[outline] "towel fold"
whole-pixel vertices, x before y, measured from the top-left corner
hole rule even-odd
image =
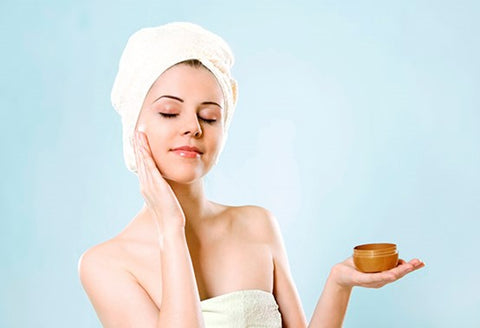
[[[201,306],[206,328],[218,328],[222,327],[237,328],[255,327],[272,328],[281,328],[282,324],[281,315],[278,309],[278,305],[272,293],[261,290],[240,290],[201,301]]]

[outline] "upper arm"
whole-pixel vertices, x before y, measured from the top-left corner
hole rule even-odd
[[[86,251],[81,257],[78,264],[78,270],[81,282],[101,322],[104,327],[155,327],[159,311],[144,289],[140,286],[131,274],[113,262],[97,246]]]
[[[279,225],[275,217],[271,212],[264,210],[266,220],[265,228],[267,229],[266,233],[271,250],[274,264],[274,285],[273,292],[277,301],[282,317],[283,327],[306,327],[306,318],[302,306],[301,301],[295,286],[291,273],[287,255]]]

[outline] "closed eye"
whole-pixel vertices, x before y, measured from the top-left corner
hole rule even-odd
[[[168,118],[173,118],[177,116],[179,114],[164,113],[160,113],[162,112],[158,113],[163,117]]]
[[[160,115],[165,118],[174,118],[178,116],[178,114],[166,113],[159,112]],[[209,119],[203,118],[199,116],[199,119],[209,124],[213,124],[218,120],[214,119]]]
[[[212,124],[216,122],[216,119],[207,119],[200,117],[199,117],[201,120],[209,124]]]

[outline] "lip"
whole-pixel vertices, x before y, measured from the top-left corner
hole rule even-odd
[[[198,148],[191,146],[183,146],[172,149],[170,150],[183,158],[192,158],[190,159],[200,158],[203,153]]]
[[[187,146],[180,146],[182,147],[177,147],[172,149],[172,151],[182,151],[191,152],[195,152],[199,154],[203,154],[197,147]]]

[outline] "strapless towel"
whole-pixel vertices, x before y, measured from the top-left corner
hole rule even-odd
[[[278,305],[272,293],[257,289],[245,290],[236,291],[214,297],[201,301],[201,307],[206,327],[209,328],[261,328],[282,328],[281,314],[278,309]]]

